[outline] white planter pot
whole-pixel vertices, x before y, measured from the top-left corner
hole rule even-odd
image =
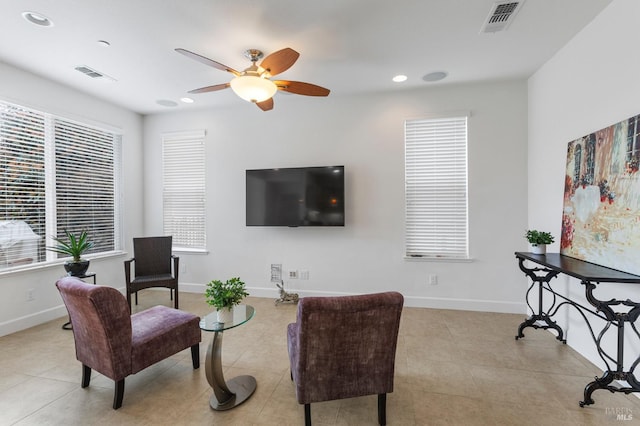
[[[232,307],[230,308],[223,308],[218,310],[217,313],[217,321],[220,323],[229,323],[233,321],[233,309]]]
[[[546,245],[544,244],[539,244],[537,245],[532,245],[532,253],[537,254],[546,254]]]

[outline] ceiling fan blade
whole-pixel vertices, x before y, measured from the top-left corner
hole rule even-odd
[[[205,57],[187,50],[180,48],[176,48],[175,51],[195,60],[204,64],[215,68],[220,70],[229,72],[235,75],[239,75],[241,73],[234,69],[223,64],[217,62]]]
[[[274,103],[273,98],[270,98],[266,100],[261,102],[257,102],[256,105],[261,109],[264,111],[268,111],[272,109],[273,109]]]
[[[328,96],[331,90],[312,84],[303,82],[282,80],[277,80],[279,81],[274,81],[279,90],[301,95],[312,96]]]
[[[291,48],[286,48],[271,54],[264,59],[260,65],[263,68],[268,71],[271,76],[284,72],[292,66],[297,60],[300,54]]]
[[[227,88],[230,87],[230,83],[222,83],[224,84],[220,84],[209,86],[204,87],[197,89],[191,90],[187,93],[196,94],[203,93],[222,90]]]

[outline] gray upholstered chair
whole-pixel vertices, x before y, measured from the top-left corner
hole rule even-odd
[[[138,304],[138,290],[154,287],[165,287],[170,289],[170,296],[174,303],[174,307],[178,310],[178,291],[179,257],[172,255],[172,236],[161,236],[159,237],[147,237],[133,238],[133,244],[134,258],[124,261],[127,300],[131,311],[131,294],[135,293],[135,303]],[[131,279],[131,266],[132,262],[134,267],[133,279]]]
[[[305,425],[311,425],[310,403],[370,395],[378,395],[378,420],[380,425],[386,424],[386,394],[393,391],[395,357],[400,318],[403,305],[403,296],[397,291],[365,295],[334,297],[307,297],[300,299],[297,310],[297,322],[288,325],[288,347],[292,379],[295,384],[297,402],[305,405]]]
[[[115,381],[113,409],[121,408],[123,398],[125,377],[136,373],[153,364],[185,349],[191,348],[193,369],[199,368],[199,343],[201,339],[198,316],[164,306],[156,306],[131,316],[125,297],[115,288],[88,284],[75,277],[64,277],[55,283],[67,308],[73,328],[77,359],[82,363],[82,388],[89,386],[92,369]]]

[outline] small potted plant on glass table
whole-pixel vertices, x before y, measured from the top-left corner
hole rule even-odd
[[[208,305],[215,307],[217,310],[217,318],[218,322],[223,323],[231,322],[233,319],[233,307],[241,303],[244,298],[249,295],[245,288],[245,283],[239,277],[235,277],[223,282],[219,280],[213,280],[206,285],[205,295]]]

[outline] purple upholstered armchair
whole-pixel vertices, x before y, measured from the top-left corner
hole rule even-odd
[[[115,381],[113,409],[121,408],[123,398],[125,377],[138,372],[153,364],[185,349],[191,347],[193,369],[199,368],[199,344],[201,337],[198,317],[190,313],[162,306],[156,306],[131,316],[126,298],[115,288],[91,285],[73,277],[64,277],[55,283],[67,308],[73,328],[77,359],[82,363],[82,388],[89,386],[92,369]]]
[[[393,391],[395,357],[400,318],[403,305],[403,296],[397,291],[364,295],[336,297],[307,297],[299,300],[296,323],[288,324],[288,347],[292,379],[295,383],[295,389],[298,403],[305,405],[305,425],[311,425],[310,403],[378,394],[378,420],[380,425],[386,425],[386,394]]]

